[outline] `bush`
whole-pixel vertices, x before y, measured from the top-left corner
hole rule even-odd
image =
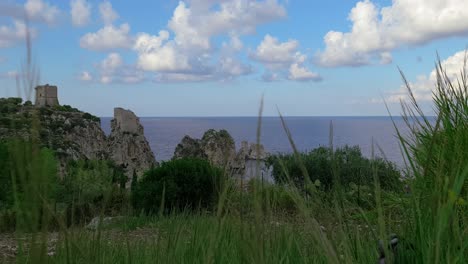
[[[76,108],[74,108],[69,105],[58,105],[54,107],[56,110],[64,112],[78,112],[80,111]]]
[[[67,224],[84,224],[94,216],[100,213],[111,214],[118,214],[127,204],[127,195],[121,187],[124,187],[127,179],[121,168],[116,166],[113,162],[108,161],[86,160],[80,160],[78,161],[70,161],[67,166],[67,171],[66,176],[61,185],[61,189],[58,193],[58,200],[63,203],[67,204]]]
[[[85,119],[91,120],[95,122],[100,122],[100,118],[97,117],[88,113],[84,113],[83,116],[84,120]]]
[[[57,184],[57,171],[56,162],[53,152],[45,148],[41,149],[37,147],[32,143],[27,141],[12,140],[0,145],[0,214],[2,218],[3,226],[7,223],[12,223],[11,218],[16,218],[14,223],[19,230],[28,231],[28,232],[35,231],[45,225],[48,226],[51,219],[49,208],[53,208]],[[10,228],[15,228],[15,226],[10,226]]]
[[[394,164],[379,158],[373,160],[363,157],[359,147],[356,146],[352,147],[346,146],[336,149],[332,155],[330,149],[325,147],[319,147],[307,153],[301,153],[299,154],[312,182],[319,180],[324,189],[328,190],[332,188],[334,184],[334,177],[337,175],[341,185],[346,187],[353,183],[357,185],[373,185],[374,179],[373,165],[379,178],[382,189],[398,191],[402,190],[402,184],[400,178],[400,173]],[[282,183],[289,183],[288,175],[298,188],[304,188],[306,181],[298,162],[293,154],[281,154],[276,156],[272,156],[269,161],[274,167],[273,173],[276,181]]]
[[[149,170],[137,184],[132,193],[132,203],[134,207],[138,212],[143,211],[148,214],[159,212],[161,203],[167,211],[173,209],[180,210],[202,208],[210,208],[216,200],[218,192],[221,188],[223,183],[223,173],[221,169],[211,166],[208,161],[197,159],[180,159],[162,163],[160,167]]]

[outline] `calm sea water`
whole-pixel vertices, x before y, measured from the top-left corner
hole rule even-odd
[[[372,140],[377,143],[384,152],[388,160],[395,162],[399,167],[404,164],[394,126],[389,117],[286,117],[285,120],[292,134],[295,143],[299,150],[306,151],[321,146],[328,146],[330,138],[330,121],[333,125],[333,142],[335,146],[350,145],[359,145],[364,155],[370,157],[372,149]],[[154,117],[144,117],[139,119],[144,127],[146,137],[158,161],[163,160],[169,160],[173,155],[176,146],[185,135],[197,138],[201,138],[204,132],[209,129],[225,129],[231,134],[239,148],[241,141],[256,142],[257,117],[204,117],[198,118],[188,117],[184,118]],[[278,117],[263,117],[261,142],[270,153],[280,152],[284,153],[293,152],[291,147]],[[110,118],[104,116],[101,120],[103,129],[106,133],[110,133]],[[402,119],[396,118],[396,125],[404,130],[404,123]]]

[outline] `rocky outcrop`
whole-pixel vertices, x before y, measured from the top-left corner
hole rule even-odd
[[[217,131],[212,128],[204,133],[202,139],[194,139],[188,136],[185,136],[175,149],[174,159],[191,157],[192,158],[208,159],[213,165],[223,168],[230,167],[236,156],[234,140],[232,138],[226,130]]]
[[[249,143],[242,140],[240,149],[237,153],[235,161],[233,167],[234,176],[247,182],[254,178],[259,178],[269,182],[274,182],[273,178],[272,173],[273,168],[266,163],[267,159],[269,155],[265,150],[263,145],[254,143]]]
[[[201,146],[209,161],[213,164],[220,167],[230,166],[236,155],[235,144],[234,140],[226,130],[217,131],[213,129],[211,129],[205,132],[201,140]]]
[[[194,139],[189,136],[186,135],[182,140],[176,147],[173,158],[176,159],[187,157],[203,159],[207,159],[207,156],[202,148],[200,139]]]
[[[246,141],[242,141],[241,146],[238,152],[237,152],[234,164],[234,167],[240,169],[245,168],[245,164],[247,160],[257,160],[266,161],[269,155],[265,150],[263,145],[261,144],[257,145],[256,143],[250,143],[250,144]]]
[[[14,98],[4,99],[0,98],[0,112],[5,115],[0,116],[0,141],[9,138],[21,138],[25,140],[36,139],[42,146],[54,150],[59,163],[59,176],[65,176],[67,164],[72,160],[111,160],[118,166],[122,167],[129,178],[133,177],[133,172],[140,176],[148,169],[157,165],[155,158],[144,135],[144,130],[135,114],[129,110],[125,110],[117,107],[114,112],[114,118],[111,123],[112,131],[108,138],[101,128],[100,119],[92,115],[66,105],[62,106],[51,106],[38,108],[26,103],[21,105],[21,98]]]
[[[203,135],[202,139],[194,139],[186,135],[177,146],[174,153],[174,159],[185,158],[196,158],[207,159],[214,165],[227,169],[233,177],[247,181],[256,177],[261,178],[267,181],[273,182],[272,171],[272,167],[268,165],[266,161],[269,155],[261,144],[249,143],[245,141],[241,142],[241,146],[238,152],[236,152],[235,143],[233,139],[226,130],[222,130],[218,131],[210,129]]]
[[[124,169],[125,173],[130,180],[134,172],[138,175],[142,175],[147,170],[158,165],[157,164],[154,155],[144,135],[144,131],[143,127],[140,123],[139,119],[132,111],[119,108],[114,108],[114,118],[111,122],[111,132],[108,141],[108,147],[109,159],[113,160],[116,165],[120,166]]]

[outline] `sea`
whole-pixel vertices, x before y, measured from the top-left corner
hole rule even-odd
[[[401,168],[405,165],[395,127],[405,134],[407,130],[403,119],[398,117],[393,120],[389,117],[374,117],[284,117],[285,123],[291,133],[294,143],[299,151],[308,151],[321,146],[330,146],[330,142],[336,147],[347,145],[360,147],[364,156],[371,157],[374,149],[374,155],[382,157],[393,162]],[[257,142],[258,117],[141,117],[140,121],[144,128],[145,135],[158,161],[165,161],[172,158],[175,148],[185,135],[195,138],[201,138],[208,129],[226,129],[234,139],[238,150],[242,141]],[[292,153],[292,148],[279,117],[262,117],[260,142],[269,153]],[[110,134],[110,117],[101,117],[101,124],[106,134]]]

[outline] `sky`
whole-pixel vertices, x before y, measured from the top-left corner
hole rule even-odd
[[[39,84],[58,85],[60,102],[100,116],[112,116],[114,107],[122,107],[133,110],[138,116],[258,116],[261,97],[265,98],[263,116],[277,116],[279,112],[287,116],[388,116],[385,101],[393,115],[400,115],[400,100],[405,100],[406,92],[398,69],[402,70],[413,88],[416,98],[429,110],[436,77],[434,69],[438,54],[451,79],[456,81],[462,68],[468,43],[468,0],[333,0],[321,1],[299,0],[149,0],[127,1],[122,0],[98,1],[76,0],[30,0],[24,1],[0,0],[0,97],[27,96],[16,88],[16,80],[25,77],[26,41],[27,31],[31,37],[33,61],[40,73]]]

